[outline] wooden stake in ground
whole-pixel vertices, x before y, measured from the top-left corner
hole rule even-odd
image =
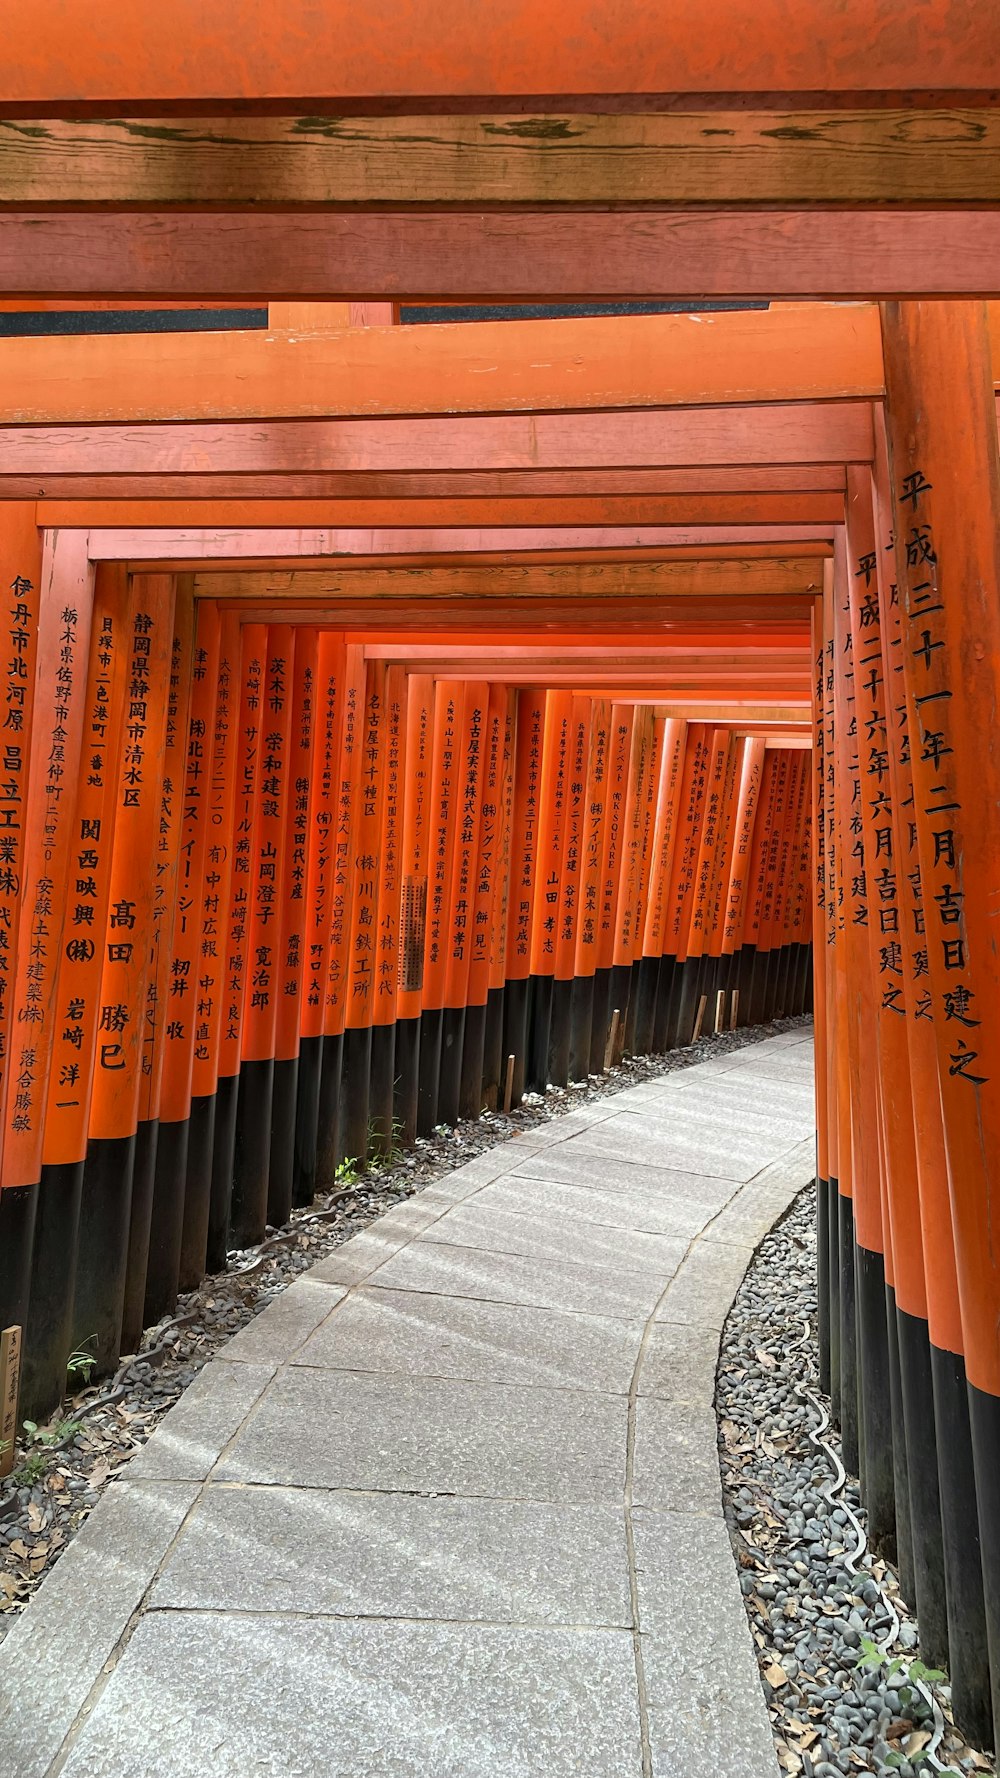
[[[608,1071],[614,1061],[620,1020],[620,1009],[616,1008],[613,1011],[604,1060],[604,1072]]]
[[[730,1029],[733,1030],[737,1029],[739,1002],[739,989],[733,989],[730,1018]]]
[[[10,1326],[0,1334],[0,1478],[7,1476],[13,1469],[20,1373],[22,1331],[20,1326]]]
[[[716,1034],[723,1030],[725,998],[725,990],[718,990],[716,998],[716,1005],[714,1025],[714,1030]]]
[[[699,1002],[697,1015],[691,1040],[692,1044],[697,1043],[701,1034],[707,1003],[707,995],[701,995]]]
[[[505,1114],[509,1114],[512,1106],[513,1089],[514,1083],[515,1056],[512,1052],[507,1058],[503,1108]]]

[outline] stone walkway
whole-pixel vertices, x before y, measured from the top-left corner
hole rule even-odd
[[[288,1290],[210,1363],[101,1503],[0,1650],[0,1771],[4,1778],[621,1778],[775,1778],[777,1767],[721,1505],[712,1398],[720,1329],[756,1242],[813,1174],[811,1035],[798,1029],[629,1090],[510,1140],[433,1185],[353,1239]]]

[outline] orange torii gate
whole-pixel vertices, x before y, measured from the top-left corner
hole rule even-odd
[[[414,86],[425,20],[414,0],[396,0],[377,41],[351,18],[332,49],[260,18],[192,71],[176,15],[139,35],[123,9],[112,59],[76,0],[52,0],[58,53],[21,19],[0,137],[0,287],[11,300],[274,300],[267,328],[205,339],[1,341],[0,532],[9,614],[4,885],[3,1320],[28,1328],[28,1390],[51,1397],[81,1312],[98,1324],[102,1365],[204,1265],[310,1196],[343,1157],[501,1098],[511,1055],[514,1092],[604,1064],[609,1042],[688,1042],[700,1021],[805,1005],[804,949],[816,921],[821,1347],[848,1455],[861,1460],[874,1537],[897,1551],[931,1657],[948,1660],[958,1718],[985,1741],[1000,1682],[997,1287],[989,1229],[997,1146],[992,1019],[998,477],[992,306],[916,299],[996,293],[997,34],[965,0],[930,0],[918,44],[896,7],[764,4],[750,28],[731,0],[670,18],[641,5],[613,33],[593,0],[569,41],[549,0],[460,19],[438,57],[432,93]],[[663,295],[894,298],[751,314],[398,326],[388,303]],[[812,677],[812,758],[801,743]],[[155,867],[130,895],[144,846]],[[513,611],[523,665],[504,644]]]

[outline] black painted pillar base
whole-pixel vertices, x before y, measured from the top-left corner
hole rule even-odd
[[[316,1193],[317,1141],[323,1037],[314,1036],[300,1039],[297,1076],[292,1189],[292,1206],[300,1209],[311,1205]]]
[[[551,1018],[548,1069],[549,1079],[552,1084],[565,1088],[569,1080],[572,1037],[572,1007],[573,981],[554,978],[552,989],[552,1014]]]
[[[930,1666],[947,1666],[949,1657],[943,1543],[939,1488],[934,1394],[927,1323],[896,1308],[904,1420],[906,1432],[915,1599],[922,1656]]]
[[[85,1164],[71,1336],[73,1349],[85,1349],[96,1359],[95,1379],[109,1374],[115,1370],[122,1348],[122,1329],[129,1247],[130,1212],[133,1192],[136,1140],[135,1136],[90,1141]]]
[[[208,1273],[223,1272],[226,1268],[230,1237],[230,1217],[233,1179],[239,1075],[220,1077],[217,1083],[213,1127],[212,1176],[206,1263]]]
[[[394,1118],[400,1141],[404,1147],[413,1146],[417,1133],[418,1085],[420,1021],[418,1017],[396,1021],[395,1040]]]
[[[186,1180],[178,1283],[181,1293],[197,1288],[206,1272],[212,1186],[215,1113],[215,1094],[192,1098],[188,1124]]]
[[[968,1388],[971,1434],[975,1468],[988,1648],[990,1660],[994,1746],[1000,1746],[1000,1398],[986,1393],[969,1382]]]
[[[126,1353],[137,1352],[145,1325],[144,1305],[159,1127],[157,1119],[139,1122],[134,1141],[133,1175],[122,1330],[122,1350]]]
[[[570,1017],[569,1079],[574,1082],[585,1082],[591,1072],[591,1056],[594,1002],[594,976],[574,977],[571,994]]]
[[[372,1048],[372,1030],[370,1026],[344,1030],[340,1085],[340,1151],[337,1160],[361,1170],[367,1163],[371,1139],[371,1115],[370,1092]]]
[[[295,1172],[295,1139],[299,1057],[278,1059],[274,1061],[269,1149],[269,1169],[267,1211],[267,1222],[274,1228],[280,1228],[289,1221],[292,1209]]]
[[[653,1053],[658,978],[660,958],[651,956],[643,956],[637,962],[635,970],[635,1005],[634,1040],[636,1053],[643,1055]]]
[[[840,1379],[840,1426],[845,1467],[852,1473],[860,1475],[859,1420],[858,1391],[854,1223],[852,1200],[844,1194],[838,1196],[839,1235]]]
[[[462,1119],[476,1119],[481,1115],[484,1103],[484,1062],[487,1020],[487,1002],[467,1006],[465,1010],[463,1043],[461,1061],[459,1110]]]
[[[27,1320],[35,1216],[37,1208],[37,1183],[29,1186],[8,1187],[0,1192],[0,1327],[17,1326],[24,1328]]]
[[[531,1092],[544,1094],[548,1081],[549,1051],[552,1016],[553,992],[553,977],[548,975],[530,977],[530,1001],[526,1087]]]
[[[831,1415],[835,1425],[840,1426],[841,1350],[840,1303],[840,1205],[839,1180],[831,1173],[828,1194],[829,1230],[829,1322]]]
[[[737,1028],[747,1028],[751,1023],[751,1009],[752,987],[756,954],[756,947],[751,944],[744,944],[738,953],[734,975],[733,985],[738,994]]]
[[[370,1037],[369,1086],[369,1107],[368,1116],[370,1155],[379,1158],[388,1158],[397,1146],[394,1123],[395,1024],[389,1023],[372,1026]]]
[[[430,1136],[439,1121],[438,1109],[443,1027],[443,1008],[424,1009],[420,1023],[418,1088],[418,1134],[423,1137]]]
[[[465,1007],[446,1007],[442,1013],[440,1067],[438,1089],[438,1122],[454,1127],[459,1122],[461,1094],[461,1072],[464,1036]]]
[[[237,1113],[231,1217],[231,1233],[234,1247],[241,1249],[258,1244],[265,1237],[267,1218],[269,1157],[274,1060],[244,1060],[240,1072]]]
[[[34,1229],[34,1247],[27,1319],[23,1337],[19,1416],[41,1421],[61,1403],[65,1392],[68,1356],[70,1352],[74,1278],[76,1269],[79,1219],[84,1169],[83,1161],[42,1167]]]
[[[830,1251],[829,1228],[829,1183],[817,1174],[816,1182],[817,1268],[817,1321],[819,1384],[821,1390],[828,1394],[830,1390]]]
[[[977,1748],[992,1744],[993,1730],[982,1555],[969,1408],[969,1393],[962,1356],[929,1346],[937,1433],[937,1454],[948,1627],[949,1668],[954,1716],[967,1741]]]
[[[911,1600],[914,1596],[914,1561],[909,1476],[909,1457],[899,1345],[898,1323],[894,1290],[886,1285],[885,1306],[892,1424],[892,1453],[894,1478],[895,1534],[894,1558],[904,1596]]]
[[[675,967],[675,957],[665,954],[658,959],[653,1032],[653,1054],[666,1054],[670,1044],[670,1033],[673,1014],[673,1002]]]
[[[669,1031],[669,1049],[686,1047],[692,1044],[698,1004],[697,994],[699,975],[698,959],[684,959],[676,962],[674,971],[673,994],[673,1008]]]
[[[617,1056],[627,1053],[626,1045],[632,977],[631,965],[613,965],[610,974],[609,1015],[609,1031],[616,1008],[619,1013],[618,1032],[616,1042]]]
[[[482,1090],[482,1109],[493,1111],[502,1106],[506,1075],[506,1056],[503,1049],[503,1038],[505,1014],[505,992],[503,988],[489,989],[486,1003],[484,1027]]]
[[[861,1396],[863,1400],[864,1478],[869,1537],[873,1548],[892,1556],[895,1550],[893,1431],[886,1318],[886,1287],[883,1255],[859,1245],[856,1249],[855,1273]]]
[[[611,1015],[612,970],[608,968],[600,968],[595,971],[593,980],[590,1055],[589,1074],[601,1075],[604,1071]]]
[[[508,978],[504,990],[504,1015],[502,1049],[502,1065],[499,1102],[502,1108],[508,1056],[514,1055],[512,1106],[517,1107],[521,1102],[525,1089],[527,1074],[527,1060],[530,1002],[530,985],[529,978]]]
[[[159,1128],[150,1229],[144,1308],[144,1321],[147,1327],[175,1309],[177,1301],[183,1221],[188,1139],[188,1123],[186,1119],[160,1123]]]
[[[343,1156],[341,1128],[341,1084],[343,1064],[344,1033],[324,1036],[322,1056],[317,1131],[317,1153],[316,1188],[319,1193],[334,1186],[338,1166]]]

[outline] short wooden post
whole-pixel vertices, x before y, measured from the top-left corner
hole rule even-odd
[[[19,1326],[9,1326],[0,1335],[0,1478],[7,1476],[13,1468],[20,1375],[22,1330]]]
[[[700,996],[697,1014],[691,1041],[695,1044],[699,1039],[701,1034],[707,1003],[707,995]]]
[[[718,1034],[723,1028],[725,1000],[725,990],[718,990],[716,998],[716,1002],[714,1026],[715,1033]]]
[[[730,1016],[730,1029],[733,1030],[737,1029],[739,1004],[739,989],[733,989]]]
[[[607,1072],[614,1062],[620,1018],[620,1009],[614,1008],[604,1058],[604,1072]]]
[[[515,1056],[512,1052],[507,1058],[504,1093],[503,1108],[505,1115],[510,1113],[512,1105],[515,1064]]]

